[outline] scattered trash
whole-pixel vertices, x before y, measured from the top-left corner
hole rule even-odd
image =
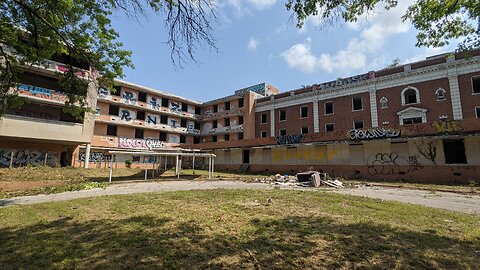
[[[343,188],[344,186],[341,180],[345,180],[342,178],[332,178],[326,173],[321,173],[317,171],[307,171],[296,174],[295,176],[291,175],[285,175],[277,174],[270,178],[256,178],[255,181],[257,182],[277,185],[278,186],[289,186],[312,187],[318,187],[323,186],[337,188]]]

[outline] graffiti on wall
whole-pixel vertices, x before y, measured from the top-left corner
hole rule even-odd
[[[159,140],[154,138],[140,139],[123,138],[119,138],[118,143],[118,147],[120,148],[144,150],[153,150],[162,148],[166,147],[166,146],[165,142]]]
[[[36,151],[27,149],[25,150],[0,149],[0,167],[9,167],[11,162],[13,167],[17,167],[30,165],[35,166],[41,166],[45,164],[45,158],[47,156],[46,165],[51,166],[55,166],[56,164],[55,157],[54,159],[53,153],[49,152]],[[13,151],[13,156],[11,155]]]
[[[169,108],[170,112],[177,114],[182,114],[182,112],[180,104],[172,102],[169,103]]]
[[[427,141],[415,142],[415,146],[416,146],[418,152],[424,157],[429,160],[434,164],[436,165],[437,147],[437,142],[432,140],[431,141]]]
[[[149,115],[147,115],[147,119],[146,123],[147,125],[151,124],[156,125],[157,123],[157,116]]]
[[[322,90],[330,88],[344,85],[362,81],[375,78],[375,74],[372,70],[370,72],[363,74],[350,77],[346,78],[338,78],[337,80],[328,82],[327,83],[317,84],[313,86],[313,90]]]
[[[414,156],[410,156],[407,158],[400,156],[395,152],[390,153],[377,153],[374,158],[372,162],[368,162],[368,170],[369,174],[374,175],[392,175],[399,174],[401,171],[400,165],[407,165],[408,167],[407,172],[423,169],[422,165],[418,159],[419,157],[418,155]]]
[[[64,102],[68,100],[68,96],[65,94],[49,89],[41,87],[24,84],[20,84],[19,83],[18,88],[19,93],[28,96],[33,96],[39,98],[57,101]]]
[[[91,152],[90,155],[89,161],[92,163],[98,163],[107,160],[107,156],[102,152]],[[79,160],[81,161],[85,161],[85,156],[86,158],[85,152],[81,152],[79,155]]]
[[[259,84],[235,91],[235,95],[239,96],[243,96],[245,93],[250,92],[250,91],[258,94],[263,95],[265,94],[266,87],[265,83],[260,83],[262,84]]]
[[[368,140],[386,138],[393,138],[400,137],[401,133],[401,131],[400,130],[388,128],[389,129],[383,128],[373,128],[371,129],[353,129],[348,132],[348,137],[352,140]]]
[[[136,97],[134,93],[126,91],[124,91],[122,95],[123,96],[121,97],[125,99],[125,103],[130,104],[135,104],[136,102]]]
[[[451,121],[436,121],[431,124],[436,130],[439,133],[454,133],[463,130],[463,128],[460,120],[453,120]]]
[[[216,116],[214,112],[212,111],[214,110],[204,110],[202,113],[203,118],[206,119],[212,118]]]
[[[161,107],[156,98],[155,97],[151,97],[149,101],[149,105],[150,104],[152,109],[160,110],[160,106]]]
[[[289,135],[279,136],[275,139],[277,139],[277,144],[282,145],[294,144],[298,144],[301,143],[304,137],[302,134],[299,134],[295,135]]]
[[[195,125],[193,123],[189,123],[187,126],[187,132],[191,134],[200,134],[200,130],[196,129],[195,130]]]
[[[104,98],[108,96],[109,94],[108,90],[106,88],[100,87],[97,92],[97,96],[101,98]]]
[[[129,121],[133,120],[132,119],[130,111],[123,109],[121,111],[120,109],[120,114],[121,120]]]

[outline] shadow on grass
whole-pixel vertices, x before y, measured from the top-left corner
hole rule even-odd
[[[60,218],[56,221],[18,228],[4,228],[0,230],[0,269],[86,268],[90,269],[105,268],[111,269],[146,268],[190,269],[195,268],[251,268],[262,269],[323,268],[327,269],[348,268],[383,269],[397,268],[434,269],[465,269],[478,267],[480,245],[478,239],[474,241],[466,241],[439,236],[434,231],[415,232],[377,224],[361,223],[347,225],[337,224],[333,219],[321,218],[291,217],[284,219],[261,220],[255,219],[250,221],[254,231],[243,234],[234,235],[212,231],[194,221],[184,222],[148,216],[138,216],[132,218],[116,220],[103,220],[79,222],[69,218]]]
[[[115,176],[115,171],[114,169],[112,180],[114,182],[128,181],[137,180],[145,180],[145,170],[139,172],[133,173],[129,175]],[[156,172],[156,169],[153,178],[152,173],[153,169],[147,169],[147,180],[151,181],[160,180],[177,180],[177,177],[174,175],[164,175],[165,171]],[[99,182],[109,182],[109,176],[98,176],[96,177],[87,177],[88,181]],[[181,175],[181,180],[193,180],[201,176],[199,175]]]

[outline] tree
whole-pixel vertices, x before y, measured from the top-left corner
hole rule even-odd
[[[451,39],[463,39],[459,45],[459,50],[466,50],[480,47],[480,1],[476,0],[418,0],[407,9],[403,17],[404,21],[410,20],[414,26],[419,32],[417,35],[417,46],[423,46],[440,47],[449,43]],[[397,7],[398,0],[351,0],[347,1],[341,0],[289,0],[286,4],[287,10],[293,11],[293,15],[296,19],[297,27],[301,28],[306,20],[309,16],[318,16],[322,19],[324,23],[333,22],[340,20],[347,22],[354,22],[358,20],[359,16],[372,12],[379,6],[383,5],[386,10]]]
[[[167,43],[170,47],[172,63],[180,65],[189,59],[195,61],[195,51],[199,45],[205,45],[216,50],[211,24],[216,18],[216,8],[210,0],[138,0],[0,0],[0,118],[9,108],[21,105],[24,101],[15,90],[21,72],[37,65],[46,66],[48,59],[62,59],[67,70],[58,74],[60,86],[69,98],[63,110],[75,116],[83,116],[84,112],[91,111],[86,102],[87,82],[76,75],[86,69],[96,82],[103,86],[111,88],[115,77],[123,77],[123,67],[133,67],[130,57],[132,52],[123,49],[123,44],[118,41],[119,35],[112,26],[110,18],[114,12],[121,11],[133,18],[143,17],[148,9],[152,9],[157,13],[163,15],[168,38]]]

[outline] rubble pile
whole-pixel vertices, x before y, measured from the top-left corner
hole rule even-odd
[[[321,173],[317,171],[308,171],[302,172],[294,176],[292,175],[285,175],[277,174],[272,177],[260,178],[256,178],[255,181],[258,182],[272,184],[280,186],[289,186],[312,187],[318,187],[323,186],[337,188],[344,188],[343,181],[342,183],[343,178],[332,178],[326,173]]]

